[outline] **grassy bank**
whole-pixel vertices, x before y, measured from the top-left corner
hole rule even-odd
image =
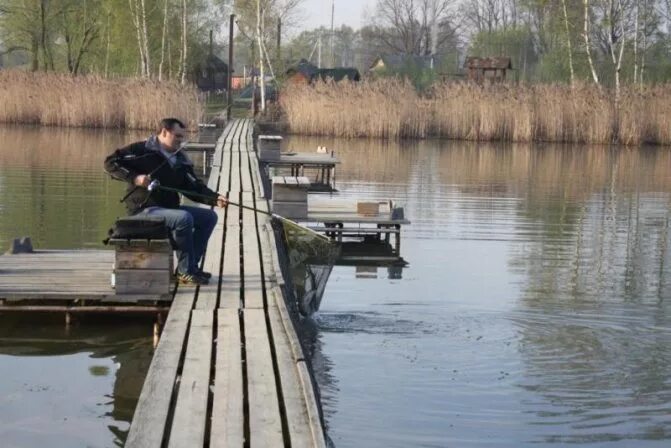
[[[533,85],[525,86],[503,85],[480,86],[471,83],[451,82],[437,85],[421,95],[409,84],[398,80],[385,79],[358,83],[320,84],[313,86],[289,86],[283,92],[280,102],[291,133],[343,137],[418,138],[435,137],[481,141],[506,141],[529,142],[537,141],[590,143],[603,144],[617,142],[628,145],[649,144],[671,144],[671,86],[646,87],[642,90],[635,88],[624,88],[619,113],[614,105],[613,92],[606,89],[601,90],[591,85],[579,85],[573,89],[566,85]]]
[[[46,73],[34,73],[12,70],[0,71],[0,123],[35,124],[54,126],[143,129],[154,129],[161,118],[172,116],[178,117],[188,122],[190,127],[194,130],[204,111],[194,87],[185,87],[173,82],[159,82],[137,79],[106,79],[95,76],[72,76],[64,74]]]

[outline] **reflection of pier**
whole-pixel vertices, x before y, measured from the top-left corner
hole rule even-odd
[[[45,369],[52,365],[57,366],[65,362],[70,366],[68,359],[60,360],[59,357],[81,354],[90,360],[82,364],[86,370],[68,368],[70,381],[85,380],[91,376],[112,378],[108,387],[99,390],[99,400],[106,401],[105,406],[94,412],[86,411],[87,417],[108,429],[116,438],[115,443],[123,443],[152,357],[151,333],[147,332],[146,318],[137,318],[120,325],[117,320],[92,318],[82,324],[67,328],[55,324],[52,316],[42,315],[13,315],[0,317],[0,354],[23,358],[44,358]],[[44,403],[52,400],[59,402],[76,399],[71,396],[64,397],[61,391],[52,387],[65,380],[46,374],[39,384],[45,386],[39,398],[28,400],[23,404],[29,409],[33,409],[37,419],[44,413],[46,420],[59,420],[57,415],[45,416],[53,410],[39,408]],[[33,381],[40,376],[15,373],[28,387],[36,387]],[[71,427],[74,432],[81,431],[80,422],[61,422],[64,428]],[[5,423],[11,425],[13,416],[10,412]],[[72,409],[77,409],[77,403],[68,405]],[[6,378],[9,385],[13,378]],[[74,363],[81,368],[82,363]],[[14,446],[10,438],[9,445]]]

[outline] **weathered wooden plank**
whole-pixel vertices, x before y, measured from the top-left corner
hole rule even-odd
[[[220,307],[238,309],[240,305],[241,275],[240,230],[240,209],[234,206],[228,206],[227,210],[226,231],[226,236],[222,272],[222,284],[220,298]],[[239,200],[238,196],[233,199]]]
[[[284,407],[291,445],[297,447],[313,446],[312,432],[310,428],[308,415],[296,363],[276,304],[272,303],[268,307],[268,314],[271,325],[278,368],[283,397]]]
[[[288,310],[281,288],[277,286],[274,286],[268,290],[269,298],[269,304],[273,304],[279,312],[284,330],[288,340],[294,360],[299,361],[304,359],[303,351]]]
[[[263,308],[263,280],[261,277],[261,262],[259,254],[258,238],[257,235],[258,231],[255,221],[255,212],[248,209],[243,209],[242,242],[243,242],[244,292],[244,304],[245,308]],[[242,192],[242,199],[243,205],[250,207],[254,207],[253,197],[251,192]]]
[[[210,376],[210,369],[212,358],[213,312],[209,310],[194,310],[191,314],[191,320],[188,342],[181,379],[179,387],[168,447],[173,448],[183,447],[186,448],[204,446]]]
[[[172,254],[172,250],[166,251],[150,251],[140,248],[135,247],[117,251],[115,259],[115,267],[118,269],[160,269],[169,270],[171,266]]]
[[[239,132],[241,125],[241,121],[239,120],[233,120],[234,126],[233,132],[229,133],[226,137],[224,141],[228,143],[232,142],[238,139],[239,137]]]
[[[168,292],[171,284],[169,269],[115,269],[115,290],[117,294],[163,294]]]
[[[210,443],[210,448],[219,448],[242,447],[244,442],[243,387],[241,353],[241,340],[238,309],[224,309],[218,311],[218,330],[216,348],[213,408]]]
[[[326,446],[323,427],[320,416],[319,407],[313,386],[311,375],[304,358],[303,351],[294,326],[285,303],[285,299],[280,288],[275,286],[270,293],[271,297],[271,303],[276,307],[290,348],[293,355],[292,359],[296,362],[296,366],[300,383],[300,388],[302,392],[310,430],[312,436],[313,446],[322,448]]]
[[[163,437],[182,349],[194,300],[193,291],[179,291],[169,312],[163,332],[146,377],[133,418],[125,446],[129,448],[140,448],[160,447]]]
[[[233,152],[231,156],[232,157],[231,176],[231,182],[230,191],[235,193],[241,191],[240,174],[240,152]]]
[[[249,155],[246,151],[240,151],[240,163],[241,185],[241,190],[244,192],[253,192],[251,170],[250,172]],[[241,145],[241,150],[243,147]],[[246,147],[243,148],[248,149]]]
[[[232,152],[228,151],[223,154],[223,159],[220,176],[221,179],[218,192],[221,194],[225,194],[230,191],[231,173],[231,153]]]
[[[269,249],[270,259],[272,266],[272,270],[266,269],[266,275],[273,271],[275,275],[275,282],[281,286],[285,284],[285,282],[279,261],[277,254],[277,245],[274,232],[272,227],[270,223],[267,223],[261,239],[264,241],[264,235]]]
[[[297,369],[301,383],[301,387],[307,410],[310,430],[312,434],[312,438],[313,442],[312,446],[316,448],[325,448],[326,444],[323,426],[320,418],[319,407],[316,396],[313,389],[311,375],[306,362],[304,360],[297,362]]]
[[[264,312],[259,309],[245,309],[243,313],[245,328],[245,341],[247,360],[248,397],[249,407],[250,447],[275,447],[284,446],[279,405]]]
[[[71,303],[84,301],[89,302],[110,304],[115,303],[134,304],[140,302],[154,302],[159,301],[165,303],[172,301],[172,294],[160,295],[122,295],[118,296],[114,295],[105,295],[98,291],[91,291],[81,290],[76,293],[45,293],[39,290],[27,289],[8,293],[0,293],[0,298],[9,302],[22,302],[24,305],[27,301],[31,303],[38,302],[60,302],[65,301]]]
[[[252,189],[256,196],[263,196],[260,193],[261,189],[260,172],[260,168],[256,161],[256,157],[255,153],[251,152],[251,145],[247,154],[248,163],[250,167],[250,176],[252,185]]]

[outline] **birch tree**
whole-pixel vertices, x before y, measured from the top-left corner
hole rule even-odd
[[[182,31],[181,36],[182,48],[181,52],[180,73],[181,83],[184,84],[186,83],[187,73],[187,53],[188,49],[187,44],[187,37],[188,33],[187,22],[187,0],[182,0]]]

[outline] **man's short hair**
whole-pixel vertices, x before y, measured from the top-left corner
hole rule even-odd
[[[158,133],[159,133],[164,129],[171,131],[178,125],[182,128],[186,129],[186,127],[182,121],[176,118],[165,118],[160,121],[159,128]]]

